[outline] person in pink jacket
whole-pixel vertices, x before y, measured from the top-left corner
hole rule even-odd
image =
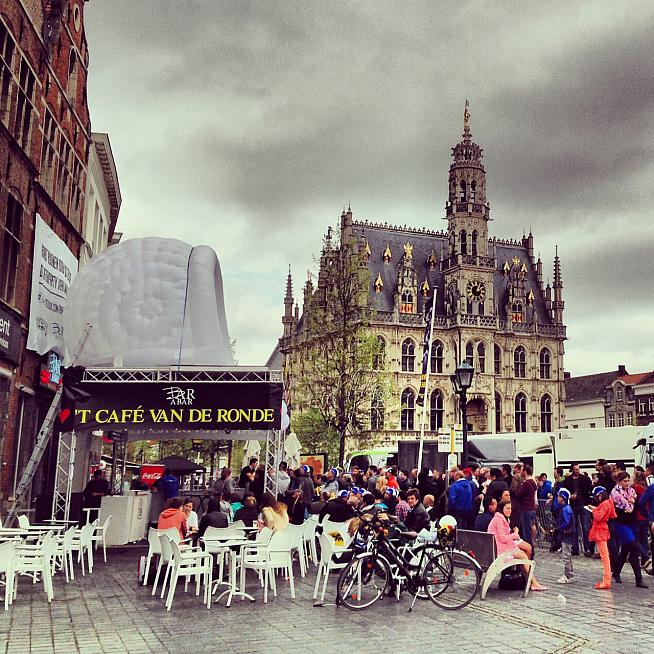
[[[488,532],[494,535],[496,546],[496,550],[498,558],[508,553],[515,559],[520,559],[529,560],[531,555],[531,546],[520,538],[519,531],[517,527],[511,530],[510,521],[512,511],[511,502],[502,501],[498,506],[495,514],[488,527]],[[542,591],[547,590],[533,575],[530,589],[534,591]],[[529,572],[529,568],[525,565],[523,569],[527,575]]]

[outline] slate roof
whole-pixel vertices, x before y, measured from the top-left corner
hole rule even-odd
[[[379,311],[393,311],[393,296],[397,289],[397,279],[402,260],[404,244],[409,243],[413,246],[413,264],[417,274],[418,296],[418,313],[423,310],[424,299],[420,291],[421,285],[426,278],[431,288],[437,286],[437,315],[445,315],[445,275],[440,269],[440,261],[448,249],[448,238],[446,233],[354,222],[352,230],[357,239],[365,237],[372,253],[369,258],[368,264],[371,280],[370,294],[372,305]],[[535,297],[534,305],[539,323],[551,325],[552,321],[546,309],[544,295],[540,288],[535,267],[530,261],[527,247],[520,242],[495,241],[491,240],[489,244],[495,243],[495,254],[498,266],[494,275],[494,291],[497,307],[497,314],[502,321],[507,318],[505,309],[507,281],[502,269],[506,260],[510,263],[515,256],[527,264],[528,270],[525,282],[527,293],[532,289]],[[439,266],[435,269],[430,271],[427,260],[433,249]],[[380,293],[375,292],[374,283],[378,275],[382,275],[383,287]],[[393,258],[387,264],[383,260],[383,254],[388,244]],[[489,245],[489,257],[493,254],[492,245]]]
[[[604,391],[607,386],[611,384],[623,374],[619,369],[614,371],[599,373],[576,377],[571,377],[565,380],[566,402],[579,402],[600,399],[604,399]]]

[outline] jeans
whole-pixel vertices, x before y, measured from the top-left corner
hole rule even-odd
[[[572,544],[567,542],[562,542],[561,546],[562,548],[562,560],[564,564],[564,574],[566,578],[573,579],[572,549]]]
[[[574,522],[575,528],[575,542],[572,547],[573,554],[579,554],[579,536],[578,529],[581,528],[581,533],[584,552],[592,552],[591,544],[588,538],[589,531],[592,525],[592,514],[582,507],[576,508],[573,507]]]
[[[636,528],[636,536],[640,546],[641,550],[641,562],[643,563],[650,557],[649,548],[648,538],[649,528],[649,523],[646,521],[638,521]]]
[[[532,557],[533,555],[533,550],[532,525],[534,524],[536,513],[535,511],[524,511],[520,513],[520,524],[519,529],[521,538],[532,546]]]

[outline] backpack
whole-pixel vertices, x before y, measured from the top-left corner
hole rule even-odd
[[[502,571],[498,587],[501,590],[524,590],[526,586],[527,581],[519,567],[515,565],[515,567],[508,568]]]

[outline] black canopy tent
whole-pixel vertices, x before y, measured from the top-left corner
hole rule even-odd
[[[176,455],[172,455],[163,458],[156,462],[157,465],[163,465],[165,469],[168,469],[173,475],[178,476],[188,475],[196,473],[206,473],[206,468],[184,457]]]

